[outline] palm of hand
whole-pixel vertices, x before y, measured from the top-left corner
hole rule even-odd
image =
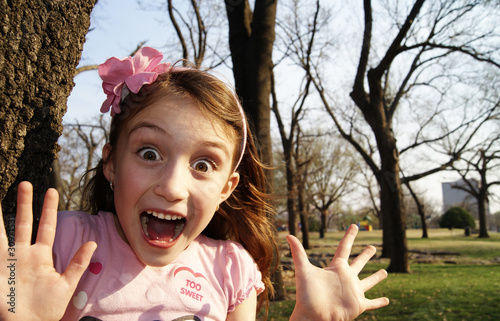
[[[14,306],[5,304],[3,299],[0,308],[0,320],[60,320],[63,315],[81,276],[87,267],[95,247],[95,243],[87,243],[77,252],[64,273],[60,274],[53,268],[52,249],[55,233],[58,194],[55,190],[49,190],[46,195],[38,232],[36,243],[31,246],[32,214],[32,186],[28,183],[20,183],[18,197],[18,208],[16,217],[15,240],[14,250],[7,250],[8,245],[2,218],[0,221],[0,257],[1,261],[13,263],[13,271],[4,267],[0,268],[0,280],[8,279],[11,272],[15,274],[15,283],[9,284],[3,281],[0,285],[0,293],[4,298],[10,293],[14,292]],[[12,252],[16,256],[6,257]]]

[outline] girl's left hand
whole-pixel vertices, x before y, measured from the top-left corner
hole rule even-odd
[[[291,248],[295,268],[296,290],[296,304],[290,320],[352,320],[365,311],[381,308],[389,304],[388,298],[384,297],[371,300],[365,297],[364,293],[387,277],[387,272],[382,269],[360,281],[358,275],[376,251],[375,247],[369,246],[349,264],[348,261],[353,243],[359,228],[355,225],[351,225],[342,239],[334,256],[328,267],[322,269],[312,265],[309,261],[306,253],[299,240],[293,236],[286,236]]]

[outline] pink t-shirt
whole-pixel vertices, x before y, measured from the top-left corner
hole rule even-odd
[[[196,238],[185,251],[178,256],[175,261],[164,267],[145,266],[136,256],[131,247],[120,238],[116,229],[112,213],[100,212],[97,216],[81,212],[59,212],[54,251],[54,264],[57,271],[62,272],[80,246],[88,241],[95,241],[98,245],[88,269],[84,273],[62,320],[173,320],[225,320],[228,312],[233,311],[236,305],[244,301],[252,291],[262,292],[264,288],[258,268],[251,256],[240,244],[230,241],[214,240],[202,235]]]

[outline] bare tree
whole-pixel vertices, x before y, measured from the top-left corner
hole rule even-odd
[[[500,47],[491,46],[498,32],[496,25],[490,23],[498,6],[487,1],[437,1],[424,5],[425,1],[417,0],[407,7],[407,3],[397,2],[385,2],[386,10],[382,16],[374,15],[371,1],[364,0],[364,31],[356,74],[350,96],[359,112],[350,114],[351,118],[341,119],[340,115],[347,115],[335,107],[320,76],[321,72],[317,65],[313,81],[324,104],[338,131],[358,152],[374,174],[380,188],[381,217],[383,228],[383,256],[391,258],[388,270],[392,272],[409,272],[408,253],[405,229],[405,209],[402,200],[402,185],[407,181],[413,181],[442,170],[450,166],[471,141],[469,133],[474,126],[481,126],[481,120],[491,112],[491,106],[471,114],[468,109],[473,105],[455,93],[464,88],[471,92],[478,86],[473,82],[482,81],[478,69],[466,68],[472,65],[498,70],[497,56]],[[412,173],[404,178],[400,177],[401,166],[400,158],[405,152],[413,158],[423,154],[421,150],[430,149],[438,141],[448,140],[457,135],[461,136],[462,140],[457,140],[452,152],[433,166],[422,169],[415,166],[415,160],[407,161],[412,168]],[[391,39],[385,50],[372,37],[383,19],[393,21],[393,33],[383,33],[383,39]],[[395,116],[404,114],[413,121],[413,126],[404,128],[403,137],[395,124]],[[364,127],[354,127],[360,120],[370,129],[362,133]],[[397,133],[407,145],[403,148],[397,138]],[[467,72],[477,72],[474,76],[463,76]],[[482,18],[483,24],[479,24],[477,18]],[[405,13],[401,20],[401,12]]]
[[[491,138],[485,140],[479,144],[473,149],[462,154],[460,161],[453,165],[453,169],[462,177],[464,184],[456,184],[451,187],[464,191],[474,197],[476,201],[479,221],[479,238],[489,238],[488,230],[486,205],[488,205],[489,192],[490,188],[496,185],[500,185],[500,176],[494,174],[500,167],[500,136],[497,130]],[[470,176],[479,176],[478,184],[474,184]]]
[[[299,213],[302,236],[302,244],[305,249],[310,249],[309,234],[309,203],[307,187],[307,179],[310,173],[310,167],[313,157],[307,147],[307,143],[303,143],[301,140],[302,135],[299,127],[299,138],[296,142],[294,156],[294,161],[297,167],[296,170],[297,199],[298,213]]]
[[[168,0],[163,2],[142,0],[137,2],[142,9],[149,10],[164,11],[173,28],[172,35],[168,33],[164,36],[167,47],[174,48],[174,52],[178,52],[180,47],[182,55],[182,64],[185,66],[194,64],[194,67],[201,68],[203,63],[205,69],[212,69],[221,65],[227,65],[227,61],[230,56],[227,43],[227,38],[223,36],[223,31],[227,29],[227,21],[222,13],[224,10],[224,6],[220,1],[212,0],[199,1],[195,0],[185,1],[180,1]]]
[[[296,224],[297,198],[301,189],[297,187],[298,182],[303,180],[297,180],[299,168],[295,151],[299,149],[299,136],[300,132],[299,121],[304,118],[306,110],[306,102],[310,92],[311,83],[310,73],[305,72],[301,84],[296,97],[290,108],[289,125],[287,131],[285,121],[281,114],[274,76],[273,72],[271,82],[272,104],[272,110],[274,114],[278,125],[283,151],[283,156],[286,170],[287,192],[288,225],[290,234],[296,235]],[[320,8],[318,1],[316,9],[313,15],[313,22],[308,24],[312,28],[301,37],[297,36],[299,33],[299,23],[302,19],[298,16],[299,12],[295,5],[290,10],[293,16],[290,20],[294,22],[289,25],[284,23],[279,23],[284,38],[283,43],[290,49],[284,51],[283,58],[278,59],[279,61],[291,55],[290,51],[294,51],[294,56],[299,57],[306,68],[310,67],[312,49],[317,28],[319,25],[317,20]],[[306,223],[303,218],[301,219],[303,231]],[[303,239],[303,245],[308,249],[308,244]],[[304,56],[298,55],[305,52]],[[303,232],[303,238],[307,237]]]
[[[278,106],[278,101],[275,89],[274,78],[272,76],[272,109],[277,121],[280,134],[283,151],[283,155],[286,172],[287,204],[289,233],[292,235],[296,235],[296,198],[297,194],[296,167],[294,153],[297,141],[298,129],[298,122],[304,109],[305,100],[308,96],[302,92],[300,94],[291,110],[292,118],[288,133],[286,132],[285,125]]]
[[[48,177],[52,162],[58,151],[57,140],[62,130],[61,121],[66,109],[66,100],[73,86],[73,76],[80,57],[82,48],[90,21],[90,13],[96,0],[72,1],[50,1],[28,0],[21,3],[6,1],[0,2],[0,12],[2,12],[0,46],[0,116],[0,195],[5,221],[8,225],[12,223],[15,216],[17,184],[25,179],[34,183],[34,226],[33,233],[36,233],[44,194],[48,186]]]
[[[104,115],[100,115],[86,124],[78,123],[80,122],[64,124],[63,134],[59,142],[62,147],[59,156],[60,175],[62,187],[62,193],[60,198],[63,202],[60,206],[59,210],[80,210],[83,206],[81,196],[81,187],[86,185],[90,177],[84,174],[94,167],[97,164],[99,151],[108,140],[109,131],[109,124]]]
[[[342,144],[340,138],[330,136],[326,136],[322,139],[317,137],[309,144],[315,151],[313,155],[311,167],[310,173],[307,178],[307,188],[311,196],[311,204],[320,212],[321,222],[320,238],[323,238],[327,228],[327,219],[330,208],[341,200],[345,196],[353,191],[356,187],[353,180],[360,170],[351,152],[346,145]]]
[[[192,55],[194,59],[195,66],[199,68],[204,59],[206,48],[207,33],[202,16],[201,16],[198,4],[196,0],[191,0],[191,7],[194,13],[196,24],[189,24],[181,17],[188,31],[188,38],[191,42],[191,47],[193,51]],[[183,51],[183,59],[189,60],[187,40],[183,33],[174,12],[179,12],[173,8],[172,0],[168,0],[168,11],[170,19],[175,29]]]

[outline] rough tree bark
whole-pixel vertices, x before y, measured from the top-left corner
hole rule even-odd
[[[26,179],[34,184],[34,211],[35,233],[45,191],[48,187],[51,164],[58,152],[57,140],[62,130],[61,120],[66,110],[66,102],[74,84],[73,79],[75,68],[79,61],[86,33],[90,23],[90,14],[96,0],[83,0],[79,1],[65,0],[55,1],[28,0],[24,1],[0,1],[0,168],[0,195],[5,221],[10,232],[15,216],[17,184]]]

